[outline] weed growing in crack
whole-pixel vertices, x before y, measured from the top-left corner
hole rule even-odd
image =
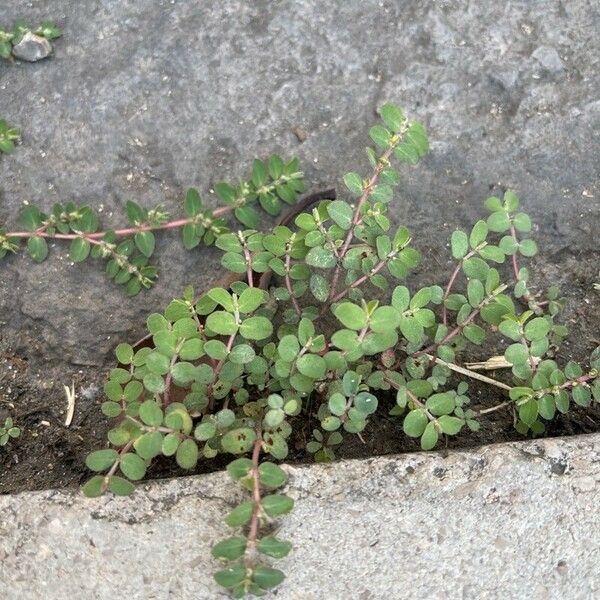
[[[463,430],[478,430],[483,416],[498,410],[512,411],[518,432],[540,434],[556,413],[566,413],[573,403],[584,407],[600,399],[600,347],[593,351],[588,368],[571,361],[563,365],[556,356],[568,329],[557,321],[563,303],[554,287],[542,296],[519,260],[535,255],[538,246],[528,236],[532,226],[513,191],[486,200],[487,219],[478,221],[469,232],[457,230],[451,235],[451,252],[457,263],[444,287],[434,284],[415,289],[401,283],[421,261],[407,227],[392,228],[387,211],[400,177],[392,159],[416,165],[429,149],[424,127],[406,118],[400,109],[390,103],[381,108],[382,124],[370,129],[375,148],[366,149],[372,171],[366,178],[350,172],[343,178],[352,200],[322,199],[310,209],[310,198],[288,219],[265,234],[257,231],[255,213],[235,214],[247,228],[229,233],[220,223],[214,231],[216,212],[203,212],[196,192],[189,191],[185,204],[184,242],[190,248],[209,238],[223,251],[222,266],[231,273],[226,283],[196,296],[191,286],[163,312],[148,316],[146,343],[136,347],[123,343],[115,349],[120,366],[112,370],[105,389],[104,415],[116,421],[108,436],[112,447],[89,454],[86,465],[97,473],[83,488],[92,498],[109,490],[118,495],[130,494],[157,455],[171,456],[185,470],[222,453],[236,455],[227,472],[251,494],[225,517],[226,523],[240,532],[214,546],[213,555],[225,563],[214,579],[236,597],[261,594],[283,581],[283,573],[268,562],[288,555],[291,545],[271,534],[271,521],[293,508],[292,498],[274,491],[287,484],[286,472],[272,461],[285,460],[294,427],[303,430],[310,416],[319,422],[304,446],[319,461],[331,461],[346,436],[376,435],[367,428],[384,394],[393,394],[397,402],[388,412],[407,436],[418,439],[425,451]],[[216,188],[230,211],[247,208],[247,198],[258,198],[269,213],[278,212],[279,199],[290,203],[301,188],[297,164],[273,159],[267,164],[256,161],[251,180],[238,187]],[[59,226],[76,243],[74,259],[84,257],[95,239],[104,239],[88,211],[64,221],[58,209],[53,219],[29,210],[29,239],[41,239]],[[481,345],[487,338],[505,343],[504,356],[486,361],[511,369],[511,375],[496,380],[459,364],[459,356],[467,347]],[[150,232],[167,220],[130,204],[130,246],[146,258],[154,247]],[[467,378],[479,380],[502,390],[506,398],[497,405],[476,410],[470,406]],[[277,181],[285,175],[290,178],[282,195]],[[463,381],[453,386],[451,374],[461,374]]]

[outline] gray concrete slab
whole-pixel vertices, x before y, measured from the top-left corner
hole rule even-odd
[[[287,493],[296,499],[296,509],[281,522],[280,537],[294,541],[294,551],[279,564],[289,575],[275,597],[282,600],[456,600],[591,600],[600,596],[600,521],[598,517],[600,470],[600,434],[575,438],[495,445],[468,452],[411,454],[304,467],[286,467],[290,477]],[[0,497],[0,597],[8,599],[83,600],[149,600],[209,599],[225,597],[210,579],[216,565],[209,553],[212,544],[228,534],[220,519],[236,497],[226,474],[217,474],[145,484],[130,498],[85,499],[75,491],[48,491]]]

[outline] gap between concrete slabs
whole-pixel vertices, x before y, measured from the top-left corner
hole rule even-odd
[[[600,469],[600,433],[586,436],[493,445],[471,451],[409,454],[340,462],[332,465],[289,466],[290,482],[287,492],[297,502],[292,514],[283,519],[279,536],[294,541],[294,551],[278,564],[288,575],[275,597],[286,600],[515,599],[585,600],[600,596],[600,523],[598,516]],[[211,580],[217,563],[210,555],[210,545],[231,533],[221,519],[236,499],[237,488],[223,473],[142,484],[133,497],[87,500],[76,491],[45,491],[0,497],[0,597],[8,599],[82,600],[126,598],[130,600],[207,599],[226,597]]]

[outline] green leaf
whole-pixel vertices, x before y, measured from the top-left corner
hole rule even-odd
[[[95,451],[89,454],[86,459],[86,465],[90,470],[98,472],[103,471],[111,467],[118,458],[119,456],[117,451],[113,449],[106,449]]]
[[[255,583],[263,589],[268,589],[278,586],[285,578],[284,573],[280,570],[261,565],[256,567],[253,573],[252,578]]]
[[[395,308],[391,306],[383,306],[377,308],[370,317],[370,327],[372,331],[382,333],[395,329],[399,326],[401,320],[399,311]]]
[[[408,288],[404,286],[396,286],[393,292],[392,299],[392,304],[398,311],[403,312],[409,307],[410,298],[410,294]]]
[[[543,317],[537,317],[527,322],[524,329],[525,337],[530,341],[540,340],[540,339],[545,337],[550,331],[551,325],[549,320]]]
[[[424,334],[423,326],[413,317],[406,317],[402,316],[400,320],[400,330],[403,336],[410,342],[416,344],[420,343]]]
[[[479,220],[473,227],[469,239],[470,246],[474,249],[486,240],[488,232],[488,227],[485,221]]]
[[[314,354],[305,354],[297,360],[296,365],[299,372],[304,375],[313,379],[321,379],[325,376],[326,370],[326,362],[322,357]]]
[[[140,231],[135,234],[134,240],[137,247],[140,252],[146,257],[150,257],[154,251],[155,245],[155,237],[151,231]]]
[[[358,196],[362,193],[363,186],[361,177],[357,173],[351,172],[343,176],[344,183],[350,192]],[[350,216],[347,227],[340,225],[343,229],[348,229],[352,218],[353,211],[347,203],[343,201],[336,201],[328,205],[327,209],[331,218],[337,223],[336,218],[332,214],[330,210],[331,205],[336,202],[347,207],[350,211]]]
[[[248,427],[241,427],[227,432],[221,439],[221,444],[224,451],[234,454],[239,454],[247,452],[251,449],[256,439],[256,434],[254,430]]]
[[[249,458],[242,457],[235,460],[228,464],[227,469],[230,476],[236,481],[241,479],[247,476],[252,468],[252,462]]]
[[[510,220],[508,215],[505,210],[500,210],[492,213],[487,219],[487,225],[490,231],[497,232],[504,232],[510,230]]]
[[[136,454],[132,453],[126,453],[120,457],[120,468],[125,476],[134,481],[142,479],[146,472],[146,462]]]
[[[273,331],[273,326],[270,320],[265,317],[259,316],[254,316],[244,320],[240,327],[240,333],[244,338],[252,340],[260,340],[271,337]]]
[[[187,437],[178,447],[176,453],[176,461],[179,466],[184,469],[191,469],[195,467],[197,462],[199,453],[197,443],[193,440]]]
[[[335,311],[335,315],[342,324],[346,327],[353,330],[359,330],[365,327],[367,320],[367,314],[361,307],[349,302],[343,302],[336,307]]]
[[[243,502],[232,510],[225,518],[225,523],[232,527],[244,526],[250,519],[252,515],[254,505],[253,501],[248,500]]]
[[[199,339],[195,338],[186,340],[181,347],[179,354],[181,358],[187,361],[190,360],[196,360],[204,355],[204,343]]]
[[[537,254],[538,249],[535,241],[530,239],[524,239],[519,244],[519,251],[523,256],[527,257],[531,257]]]
[[[186,223],[182,229],[182,239],[184,246],[187,250],[190,250],[197,246],[200,242],[200,237],[196,233],[196,229],[195,225],[191,223]]]
[[[88,256],[90,252],[91,247],[90,242],[82,238],[76,238],[72,240],[70,246],[70,250],[69,252],[71,260],[76,263],[84,261]]]
[[[517,213],[513,219],[513,223],[517,231],[524,233],[530,232],[532,228],[531,218],[525,213]]]
[[[378,404],[378,400],[374,395],[367,392],[361,392],[357,394],[354,400],[354,406],[358,411],[364,415],[368,415],[372,414],[376,411]]]
[[[176,452],[181,442],[180,434],[174,432],[166,435],[163,439],[161,450],[164,456],[173,456]]]
[[[280,540],[272,536],[268,536],[263,538],[258,542],[257,547],[258,551],[271,557],[277,559],[287,556],[291,550],[292,546],[289,542]]]
[[[294,502],[291,498],[285,495],[276,494],[278,495],[269,495],[262,498],[262,505],[264,510],[268,516],[276,516],[290,512],[293,508]]]
[[[239,297],[238,303],[240,312],[247,314],[253,312],[261,306],[267,299],[267,295],[262,289],[249,287],[244,290]]]
[[[521,336],[521,329],[518,323],[511,319],[505,319],[499,323],[498,329],[501,333],[515,342],[520,340]]]
[[[413,122],[410,126],[406,134],[407,141],[415,148],[418,153],[419,157],[425,156],[429,149],[429,145],[426,133],[424,127],[418,122]]]
[[[331,415],[324,418],[321,422],[321,427],[326,431],[336,431],[341,425],[341,420],[336,416]]]
[[[287,475],[279,466],[269,462],[264,462],[259,465],[259,478],[261,483],[266,486],[272,488],[276,488],[285,484],[287,480]]]
[[[88,480],[82,489],[83,494],[87,497],[92,498],[98,497],[102,495],[104,491],[103,487],[105,483],[105,476],[95,476]]]
[[[163,377],[157,374],[151,372],[144,375],[143,382],[145,388],[150,392],[158,394],[164,392],[165,388],[165,383]]]
[[[320,302],[326,302],[328,299],[330,291],[330,285],[328,280],[319,273],[313,273],[310,278],[310,288],[312,293],[316,300]]]
[[[476,279],[471,279],[468,283],[467,290],[467,294],[469,303],[473,308],[477,307],[481,304],[483,300],[485,295],[485,291],[482,282]]]
[[[327,269],[334,267],[337,262],[335,256],[331,250],[320,246],[316,246],[311,248],[305,258],[306,264],[313,267]]]
[[[184,204],[184,210],[187,217],[193,217],[200,213],[201,209],[201,199],[199,194],[197,190],[193,188],[189,188],[186,193]]]
[[[454,411],[455,405],[455,399],[450,393],[436,393],[429,397],[426,402],[426,407],[433,415],[438,416],[450,414]]]
[[[428,419],[425,413],[422,409],[417,409],[415,410],[411,410],[406,416],[403,423],[403,429],[406,435],[416,438],[421,437],[424,432],[428,422]]]
[[[473,257],[468,259],[464,260],[463,265],[463,270],[466,276],[470,278],[475,278],[485,282],[489,271],[489,267],[485,261],[478,257]]]
[[[148,432],[137,438],[134,443],[134,447],[138,455],[145,460],[149,460],[160,454],[162,450],[163,435],[155,430],[154,432]]]
[[[46,240],[42,237],[38,236],[34,236],[29,238],[27,242],[27,248],[30,255],[32,259],[36,262],[40,263],[44,261],[48,254],[48,246]]]
[[[292,362],[300,351],[300,345],[296,336],[290,334],[283,337],[280,341],[278,347],[278,351],[279,355],[284,361],[288,362]]]
[[[147,425],[151,427],[158,427],[162,424],[163,418],[163,411],[155,400],[147,400],[141,404],[139,408],[139,415],[142,421]]]
[[[191,363],[183,361],[177,363],[172,367],[171,372],[174,382],[178,385],[184,385],[190,383],[196,379],[198,375],[198,368]]]
[[[329,409],[333,415],[340,416],[344,414],[346,410],[346,406],[347,402],[345,397],[340,393],[333,393],[328,402]]]
[[[148,354],[146,361],[146,366],[151,373],[158,375],[162,375],[166,374],[169,370],[170,365],[170,361],[169,357],[157,351],[153,351]]]
[[[220,335],[232,335],[238,331],[238,325],[236,322],[234,315],[225,311],[216,311],[207,316],[206,323],[207,327],[212,331]]]
[[[131,345],[126,343],[120,343],[115,349],[115,354],[119,363],[123,364],[128,365],[132,362],[134,353],[133,349]]]
[[[129,481],[123,478],[116,476],[111,476],[109,484],[109,489],[114,495],[119,496],[128,496],[132,494],[135,490],[135,486]]]
[[[437,420],[443,432],[447,435],[454,435],[458,434],[464,424],[463,420],[457,417],[447,415],[443,415]]]
[[[520,365],[528,362],[528,353],[527,348],[524,344],[518,343],[509,345],[504,354],[507,361],[513,365]]]
[[[374,143],[379,147],[383,149],[387,149],[390,145],[392,136],[388,130],[382,126],[376,125],[370,129],[369,134]]]
[[[430,287],[426,287],[421,289],[415,294],[411,300],[409,305],[412,310],[425,307],[431,301],[432,295],[432,291]]]
[[[268,175],[267,170],[264,163],[260,159],[255,159],[253,164],[252,177],[252,182],[257,188],[262,186],[266,183],[268,179]]]
[[[429,450],[433,449],[436,445],[438,441],[438,433],[436,428],[434,422],[429,422],[426,426],[423,434],[421,437],[421,446],[423,450]]]
[[[39,228],[42,224],[42,216],[38,208],[32,205],[27,205],[23,210],[21,214],[21,220],[25,228],[29,231],[34,231]]]
[[[537,419],[538,413],[538,404],[535,399],[531,399],[519,407],[519,417],[526,425],[530,426],[534,424]]]
[[[211,551],[212,555],[216,558],[226,560],[235,560],[241,557],[245,552],[247,544],[247,538],[239,536],[241,537],[232,537],[224,540],[214,545]]]
[[[381,117],[388,128],[394,133],[400,132],[406,119],[401,109],[395,105],[390,103],[385,103],[379,110]]]
[[[463,334],[467,340],[473,343],[478,345],[482,344],[485,340],[486,335],[485,330],[478,325],[474,324],[470,324],[465,326],[463,330]]]
[[[227,589],[232,588],[244,581],[246,577],[246,570],[244,566],[236,565],[237,566],[232,566],[217,572],[214,575],[214,579],[218,584]]]
[[[452,254],[455,259],[461,259],[468,253],[469,247],[468,239],[467,234],[460,230],[457,230],[452,233],[451,240],[451,244]]]
[[[232,363],[237,364],[246,364],[250,362],[254,359],[256,355],[254,349],[250,345],[246,344],[241,344],[234,346],[229,355],[229,359]]]

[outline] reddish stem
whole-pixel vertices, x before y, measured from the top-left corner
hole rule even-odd
[[[260,512],[261,510],[261,499],[259,473],[259,459],[262,446],[262,433],[259,425],[256,431],[257,437],[254,446],[252,456],[253,499],[254,503],[253,511],[249,530],[247,548],[253,553],[255,547],[258,534]],[[253,558],[251,554],[250,560]],[[248,564],[245,566],[253,566]]]
[[[351,243],[354,236],[354,230],[357,225],[361,223],[362,219],[360,212],[363,205],[372,191],[381,173],[387,164],[392,153],[395,147],[395,145],[384,152],[379,159],[379,161],[372,175],[364,189],[360,197],[355,210],[352,224],[347,234],[339,255],[338,263],[336,267],[332,281],[329,302],[336,296],[336,292],[341,270],[341,263]]]
[[[446,300],[450,294],[453,285],[460,271],[462,264],[461,260],[456,266],[451,276],[444,293],[442,304],[442,310],[443,324],[447,326],[447,309],[445,303]]]
[[[285,277],[284,277],[287,290],[290,296],[294,310],[298,316],[301,316],[302,312],[297,300],[293,294],[293,290],[289,274],[290,268],[291,257],[289,253],[286,253],[285,268]]]
[[[343,290],[332,299],[331,302],[337,302],[348,294],[350,290],[357,287],[363,283],[383,268],[387,262],[386,260],[381,260],[369,273],[362,276],[353,283],[347,288]]]
[[[73,234],[63,234],[59,233],[53,234],[38,230],[31,232],[22,232],[6,233],[7,237],[19,238],[40,237],[70,240],[82,237],[89,241],[101,239],[108,233],[107,231],[84,234],[75,233]],[[178,228],[190,223],[194,222],[195,218],[191,217],[189,218],[181,219],[154,226],[147,224],[112,231],[116,236],[120,237],[134,234],[138,232]],[[223,206],[215,209],[212,214],[213,217],[217,217],[232,211],[234,207],[228,206]]]

